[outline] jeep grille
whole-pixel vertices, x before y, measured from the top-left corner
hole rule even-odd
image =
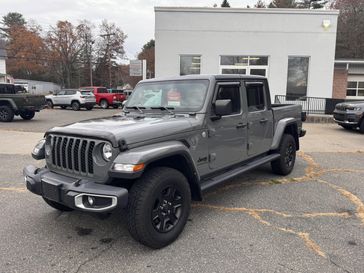
[[[95,140],[77,138],[73,137],[65,136],[58,136],[52,135],[50,139],[51,147],[51,151],[50,160],[53,166],[54,167],[61,170],[82,175],[91,176],[94,174],[94,166],[93,153],[95,146]]]

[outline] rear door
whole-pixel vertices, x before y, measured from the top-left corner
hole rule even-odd
[[[267,83],[265,80],[254,80],[245,82],[245,88],[247,101],[248,117],[248,153],[249,157],[258,155],[269,151],[271,144],[273,136],[273,114],[270,105],[270,101]]]
[[[209,138],[209,168],[217,170],[242,161],[246,156],[247,138],[246,115],[243,114],[242,107],[242,91],[240,82],[217,82],[214,101],[218,99],[229,99],[232,101],[233,111],[230,115],[222,116],[218,119],[213,119],[214,109],[212,109],[212,117],[208,120]]]

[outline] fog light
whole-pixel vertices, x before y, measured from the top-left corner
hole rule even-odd
[[[89,196],[88,195],[87,200],[90,206],[94,206],[93,205],[95,201],[95,198],[91,196]]]

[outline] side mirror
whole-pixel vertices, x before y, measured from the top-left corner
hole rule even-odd
[[[222,116],[228,115],[232,114],[233,110],[232,109],[232,104],[231,99],[223,99],[221,100],[216,100],[215,103],[215,112],[216,116],[220,118]]]

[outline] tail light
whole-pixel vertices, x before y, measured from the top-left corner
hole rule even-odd
[[[116,100],[116,96],[113,96],[113,99]]]

